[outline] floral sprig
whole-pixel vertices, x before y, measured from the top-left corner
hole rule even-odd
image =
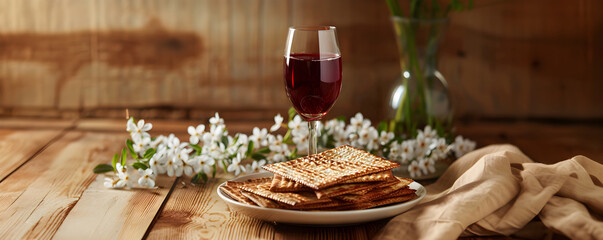
[[[254,127],[251,135],[237,133],[231,136],[227,130],[224,120],[216,113],[214,117],[210,118],[208,127],[202,124],[188,127],[189,141],[183,142],[173,134],[166,136],[151,137],[148,132],[153,126],[141,119],[136,124],[132,117],[127,122],[127,130],[132,138],[126,140],[126,145],[119,154],[115,154],[111,164],[101,164],[94,168],[94,173],[111,173],[105,179],[104,186],[110,188],[150,188],[155,187],[155,180],[158,174],[179,177],[183,175],[192,176],[192,183],[205,182],[219,171],[229,172],[237,176],[241,174],[263,171],[261,167],[266,164],[287,161],[307,155],[309,130],[308,125],[290,108],[288,122],[284,124],[284,118],[279,114],[274,117],[275,124],[269,129]],[[347,124],[344,118],[333,119],[319,125],[320,137],[318,144],[321,151],[343,145],[350,145],[407,165],[411,178],[435,172],[435,161],[450,158],[459,157],[475,148],[475,143],[458,136],[454,141],[449,143],[428,126],[418,132],[416,138],[406,139],[402,136],[396,136],[391,132],[386,131],[386,123],[381,123],[378,128],[372,127],[370,119],[365,119],[361,113],[357,113]],[[282,127],[286,129],[285,136],[277,133]]]

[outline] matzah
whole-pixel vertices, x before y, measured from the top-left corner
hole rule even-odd
[[[280,208],[280,205],[276,202],[272,200],[250,192],[244,190],[240,193],[252,201],[256,204],[261,207],[268,208]]]
[[[341,184],[329,187],[319,190],[315,190],[316,195],[319,199],[327,197],[332,197],[354,192],[360,191],[373,188],[380,188],[395,184],[399,182],[398,180],[394,179],[389,181],[384,182],[370,183],[361,183]]]
[[[351,179],[341,182],[344,183],[353,183],[372,182],[385,181],[395,178],[390,170],[387,171],[379,172],[367,175],[361,176]]]
[[[225,184],[225,185],[220,186],[220,189],[229,196],[239,202],[244,203],[251,205],[256,205],[255,203],[241,193],[241,189],[235,186]]]
[[[327,151],[286,162],[264,165],[263,168],[268,171],[303,184],[317,190],[331,186],[356,177],[389,170],[400,166],[400,164],[378,157],[367,152],[350,146],[345,145]]]
[[[405,179],[401,179],[396,183],[388,186],[376,188],[363,195],[358,195],[348,194],[337,196],[338,199],[349,202],[369,202],[377,199],[381,199],[388,196],[393,193],[401,190],[408,187],[411,182],[410,182]],[[414,193],[414,190],[409,190],[407,194]],[[401,192],[404,193],[406,192]]]
[[[245,190],[270,199],[280,202],[295,206],[310,204],[325,202],[331,201],[328,199],[318,199],[313,192],[288,192],[276,193],[269,190],[271,182],[267,182],[265,183],[251,183],[243,185],[242,188]]]
[[[311,191],[312,189],[300,183],[283,177],[279,175],[275,175],[273,179],[272,180],[270,187],[270,191],[275,192],[290,192],[307,191]]]

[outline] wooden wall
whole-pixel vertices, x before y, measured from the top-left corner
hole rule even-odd
[[[380,119],[385,111],[385,99],[399,71],[396,45],[385,1],[375,0],[97,0],[0,0],[0,116],[18,116],[64,118],[95,117],[124,117],[123,108],[129,108],[134,115],[145,117],[205,119],[216,110],[230,118],[253,119],[271,119],[276,112],[284,113],[290,105],[285,95],[282,80],[282,54],[288,25],[336,25],[338,29],[344,64],[344,83],[342,92],[330,116],[351,115],[359,111],[374,119]],[[561,118],[584,119],[603,118],[603,42],[603,2],[596,0],[565,1],[561,0],[479,0],[472,11],[453,14],[441,52],[440,70],[449,81],[457,117],[516,118]]]

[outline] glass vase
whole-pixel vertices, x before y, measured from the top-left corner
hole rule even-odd
[[[397,17],[391,17],[396,35],[400,57],[401,76],[392,87],[392,91],[388,103],[388,118],[390,122],[389,129],[394,131],[397,135],[407,139],[416,137],[419,129],[423,129],[428,126],[437,131],[439,137],[450,138],[453,111],[446,80],[437,69],[438,49],[448,23],[448,19],[413,19]],[[435,172],[424,173],[418,176],[413,176],[414,179],[429,179],[439,177],[451,163],[450,159],[435,159]],[[393,170],[394,175],[410,178],[409,169],[409,162]]]
[[[396,35],[400,57],[401,76],[394,84],[388,103],[388,119],[390,119],[390,129],[394,129],[396,133],[411,137],[416,136],[417,129],[422,129],[428,125],[435,129],[440,128],[442,132],[449,128],[453,113],[446,80],[437,69],[438,48],[448,23],[448,19],[414,19],[398,17],[391,17]]]

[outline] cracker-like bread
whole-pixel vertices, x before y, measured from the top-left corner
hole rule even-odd
[[[345,145],[327,151],[286,162],[264,165],[264,169],[273,173],[303,184],[316,190],[322,189],[342,182],[351,179],[373,173],[389,170],[400,166],[400,164],[387,160],[364,151],[350,146]]]
[[[243,190],[242,189],[241,194],[245,196],[252,201],[258,205],[258,206],[266,208],[281,208],[279,204],[276,202],[272,200],[253,193]]]
[[[394,197],[377,200],[370,202],[362,202],[349,205],[345,205],[337,207],[322,209],[323,210],[334,211],[355,210],[359,210],[371,208],[386,205],[395,203],[399,203],[414,199],[417,195],[413,193],[412,194],[408,194]]]
[[[273,179],[272,180],[271,185],[269,190],[273,192],[292,192],[307,191],[311,191],[312,189],[300,183],[283,177],[279,175],[275,175]]]
[[[384,171],[358,177],[341,182],[344,183],[352,183],[371,182],[386,181],[394,178],[393,174],[392,174],[391,170],[386,170],[388,171]]]
[[[378,199],[382,199],[390,195],[390,194],[408,187],[409,184],[413,182],[403,178],[398,178],[396,183],[388,186],[377,187],[373,189],[367,193],[363,195],[358,195],[348,194],[336,196],[336,198],[344,201],[357,203],[362,202],[369,202]],[[409,190],[409,193],[414,193],[414,190]]]
[[[229,196],[238,201],[238,202],[245,203],[251,205],[256,205],[253,201],[248,198],[241,193],[242,190],[236,186],[230,185],[225,184],[225,185],[220,186],[220,189]]]
[[[318,199],[328,198],[345,194],[353,192],[361,191],[369,189],[380,188],[384,187],[398,183],[398,180],[392,178],[392,180],[384,182],[359,183],[341,184],[314,191]]]
[[[330,201],[322,203],[318,203],[302,205],[298,206],[287,206],[283,208],[288,209],[301,210],[308,211],[313,211],[322,209],[326,208],[330,208],[344,206],[351,205],[354,203],[349,203],[347,202],[334,199],[331,199]]]
[[[242,186],[242,189],[273,200],[295,206],[305,205],[309,204],[322,203],[332,201],[329,199],[318,199],[313,192],[286,192],[276,193],[269,190],[271,182],[267,182],[265,183],[249,183]]]

